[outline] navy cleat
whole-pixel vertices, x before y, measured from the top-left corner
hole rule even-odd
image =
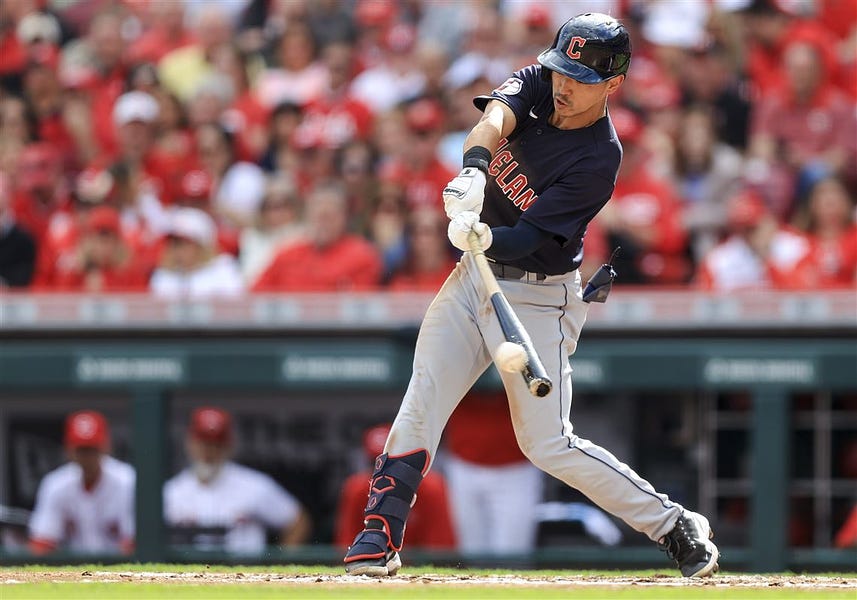
[[[719,552],[716,546],[711,540],[713,534],[708,521],[703,515],[689,511],[684,511],[678,518],[672,531],[663,537],[658,544],[661,550],[665,551],[668,556],[676,562],[683,576],[688,577],[705,577],[715,574],[719,569],[718,561]]]
[[[346,573],[352,575],[363,575],[375,577],[394,576],[402,566],[398,551],[387,547],[387,534],[380,530],[367,528],[359,534],[357,538],[348,551],[345,564]]]

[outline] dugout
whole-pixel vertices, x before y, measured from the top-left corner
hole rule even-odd
[[[393,416],[409,375],[416,329],[430,297],[419,294],[368,294],[348,296],[256,296],[237,302],[158,302],[146,296],[115,297],[7,295],[0,299],[0,504],[23,508],[42,474],[58,463],[61,420],[68,411],[87,406],[105,411],[113,423],[116,453],[137,467],[137,559],[145,561],[231,561],[231,557],[170,546],[160,518],[161,483],[179,467],[177,448],[190,407],[203,403],[218,403],[234,411],[242,443],[241,461],[270,472],[304,501],[316,494],[316,543],[296,551],[271,551],[258,562],[339,562],[339,552],[322,542],[331,524],[324,519],[340,480],[352,471],[362,428]],[[832,534],[856,499],[854,475],[837,458],[857,436],[857,299],[848,290],[821,295],[762,292],[720,297],[693,293],[616,290],[606,305],[594,306],[573,363],[575,391],[574,421],[577,432],[617,449],[597,431],[618,439],[617,453],[661,489],[713,516],[724,569],[762,571],[853,568],[853,553],[831,549]],[[537,552],[526,561],[530,566],[665,566],[663,556],[640,535],[632,544],[610,549],[546,534]],[[406,560],[490,565],[493,558],[411,554]],[[811,523],[809,539],[795,536],[795,523]],[[3,562],[27,562],[27,556],[6,549]],[[478,384],[490,388],[500,384],[491,370]],[[548,484],[550,499],[562,500],[562,490]]]

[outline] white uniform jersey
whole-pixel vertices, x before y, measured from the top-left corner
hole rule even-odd
[[[29,533],[32,540],[51,543],[75,552],[98,553],[113,553],[121,550],[121,544],[133,541],[135,532],[134,498],[135,488],[135,471],[130,465],[105,455],[101,463],[102,475],[91,490],[84,489],[81,467],[72,461],[47,474],[40,483],[33,512],[29,524]]]
[[[236,553],[259,553],[265,548],[267,528],[280,529],[296,520],[301,510],[299,502],[266,474],[228,461],[215,478],[207,483],[201,482],[191,469],[186,469],[166,482],[164,489],[164,511],[167,524],[177,527],[223,528],[224,532],[223,538],[216,535],[209,537],[196,536],[194,543],[200,547],[216,547],[222,545],[228,551]]]

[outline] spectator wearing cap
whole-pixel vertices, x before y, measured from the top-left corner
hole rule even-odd
[[[616,260],[617,270],[622,273],[622,282],[630,284],[673,284],[686,282],[690,275],[690,266],[686,258],[687,236],[682,226],[679,200],[669,181],[654,175],[647,166],[648,151],[643,145],[644,124],[636,114],[619,106],[610,110],[612,121],[623,147],[623,159],[612,198],[595,219],[607,237],[609,248],[622,247]]]
[[[119,213],[113,206],[102,205],[89,210],[86,216],[84,228],[71,255],[65,260],[59,260],[55,266],[56,273],[52,276],[53,290],[62,291],[95,293],[106,292],[145,292],[148,287],[148,274],[123,237]]]
[[[131,466],[110,456],[110,434],[106,418],[100,412],[85,410],[68,415],[65,424],[64,443],[69,462],[47,474],[40,483],[29,525],[30,550],[36,554],[44,554],[58,549],[91,554],[128,553],[132,552],[135,533],[134,506],[135,472]]]
[[[450,511],[446,483],[443,477],[436,469],[428,473],[420,485],[420,494],[408,519],[407,536],[409,547],[433,550],[451,550],[457,546]],[[367,494],[367,484],[372,474],[371,467],[376,457],[384,452],[385,445],[391,426],[388,422],[368,428],[362,435],[362,450],[364,469],[349,476],[342,485],[336,515],[334,545],[344,548],[351,544],[356,535],[361,531]]]
[[[426,75],[421,71],[415,56],[416,32],[410,24],[398,23],[392,26],[383,34],[386,50],[378,64],[363,71],[353,79],[350,90],[351,95],[365,104],[375,115],[389,111],[401,103],[421,97],[426,85]]]
[[[279,544],[291,547],[307,541],[311,528],[310,518],[298,500],[267,475],[236,463],[230,458],[236,449],[231,415],[223,409],[212,407],[199,407],[192,412],[185,440],[188,467],[166,482],[163,490],[165,519],[178,540],[206,549],[219,549],[238,554],[261,554],[265,549],[268,530],[277,530]]]
[[[256,96],[263,105],[270,108],[285,101],[303,106],[321,96],[327,83],[328,74],[326,68],[318,59],[318,48],[312,31],[306,23],[299,21],[289,22],[279,40],[276,49],[276,64],[267,69],[259,75],[256,85]]]
[[[349,93],[349,84],[354,70],[352,47],[345,43],[332,43],[322,50],[322,62],[328,74],[323,92],[305,106],[303,120],[295,135],[299,137],[318,136],[322,145],[330,149],[337,149],[354,140],[366,140],[372,132],[373,122],[373,114],[367,105]]]
[[[508,35],[511,39],[509,43],[510,48],[511,64],[514,71],[537,62],[537,57],[545,48],[550,47],[558,25],[554,24],[548,3],[541,1],[517,3],[517,9],[513,15],[507,15],[506,19],[510,26]],[[587,11],[595,10],[587,7]],[[570,15],[576,14],[570,11]]]
[[[408,105],[405,110],[405,119],[408,135],[408,142],[402,150],[402,165],[406,173],[405,196],[410,209],[425,206],[432,207],[442,212],[443,208],[441,194],[450,176],[455,177],[454,172],[448,169],[441,161],[438,154],[438,145],[445,128],[446,115],[440,103],[433,99],[423,98]]]
[[[801,260],[806,257],[811,247],[804,234],[781,225],[758,192],[746,188],[730,198],[727,207],[727,226],[732,235],[716,246],[705,256],[697,274],[697,284],[701,289],[724,292],[753,289],[786,289],[795,287],[795,282],[790,275]]]
[[[217,228],[211,217],[199,208],[179,207],[170,213],[166,237],[166,244],[160,265],[151,276],[149,290],[159,298],[221,298],[240,296],[244,290],[243,280],[236,259],[230,255],[216,253],[217,241]]]
[[[136,183],[134,193],[137,202],[146,202],[141,196],[153,195],[159,202],[168,203],[168,183],[184,169],[187,158],[181,161],[157,151],[155,144],[160,107],[158,101],[150,94],[140,91],[132,91],[124,94],[116,101],[112,113],[118,145],[117,153],[108,162],[121,162],[129,171],[130,180]]]
[[[12,208],[12,194],[11,183],[8,176],[0,170],[0,290],[5,288],[26,287],[32,280],[35,267],[36,249],[35,242],[31,234],[17,225]]]
[[[278,252],[302,240],[304,235],[304,227],[300,220],[302,211],[294,183],[283,174],[269,181],[255,224],[251,227],[246,227],[241,231],[239,244],[240,250],[239,257],[242,273],[248,286],[252,286],[261,273],[265,271]]]
[[[90,210],[112,200],[116,182],[109,170],[91,167],[80,172],[75,179],[70,200],[51,213],[44,233],[38,242],[38,256],[36,272],[33,283],[34,289],[49,290],[56,289],[58,275],[74,267],[77,263],[79,255],[77,246],[87,226],[87,220]]]
[[[382,264],[378,251],[365,238],[347,232],[348,213],[346,192],[342,187],[334,184],[327,184],[314,189],[305,202],[306,240],[279,251],[268,267],[259,277],[253,287],[254,292],[323,292],[371,290],[379,285]]]
[[[358,72],[375,67],[384,61],[386,53],[385,34],[398,18],[399,4],[393,0],[357,0],[354,6],[353,19],[356,26],[355,56]]]

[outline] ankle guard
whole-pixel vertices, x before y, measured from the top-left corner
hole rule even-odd
[[[369,496],[365,512],[366,530],[359,535],[352,547],[356,550],[360,543],[377,547],[383,543],[398,552],[402,546],[406,521],[416,495],[416,491],[428,466],[429,458],[426,450],[418,450],[408,454],[392,457],[387,454],[382,454],[376,458],[374,471],[370,483]]]

